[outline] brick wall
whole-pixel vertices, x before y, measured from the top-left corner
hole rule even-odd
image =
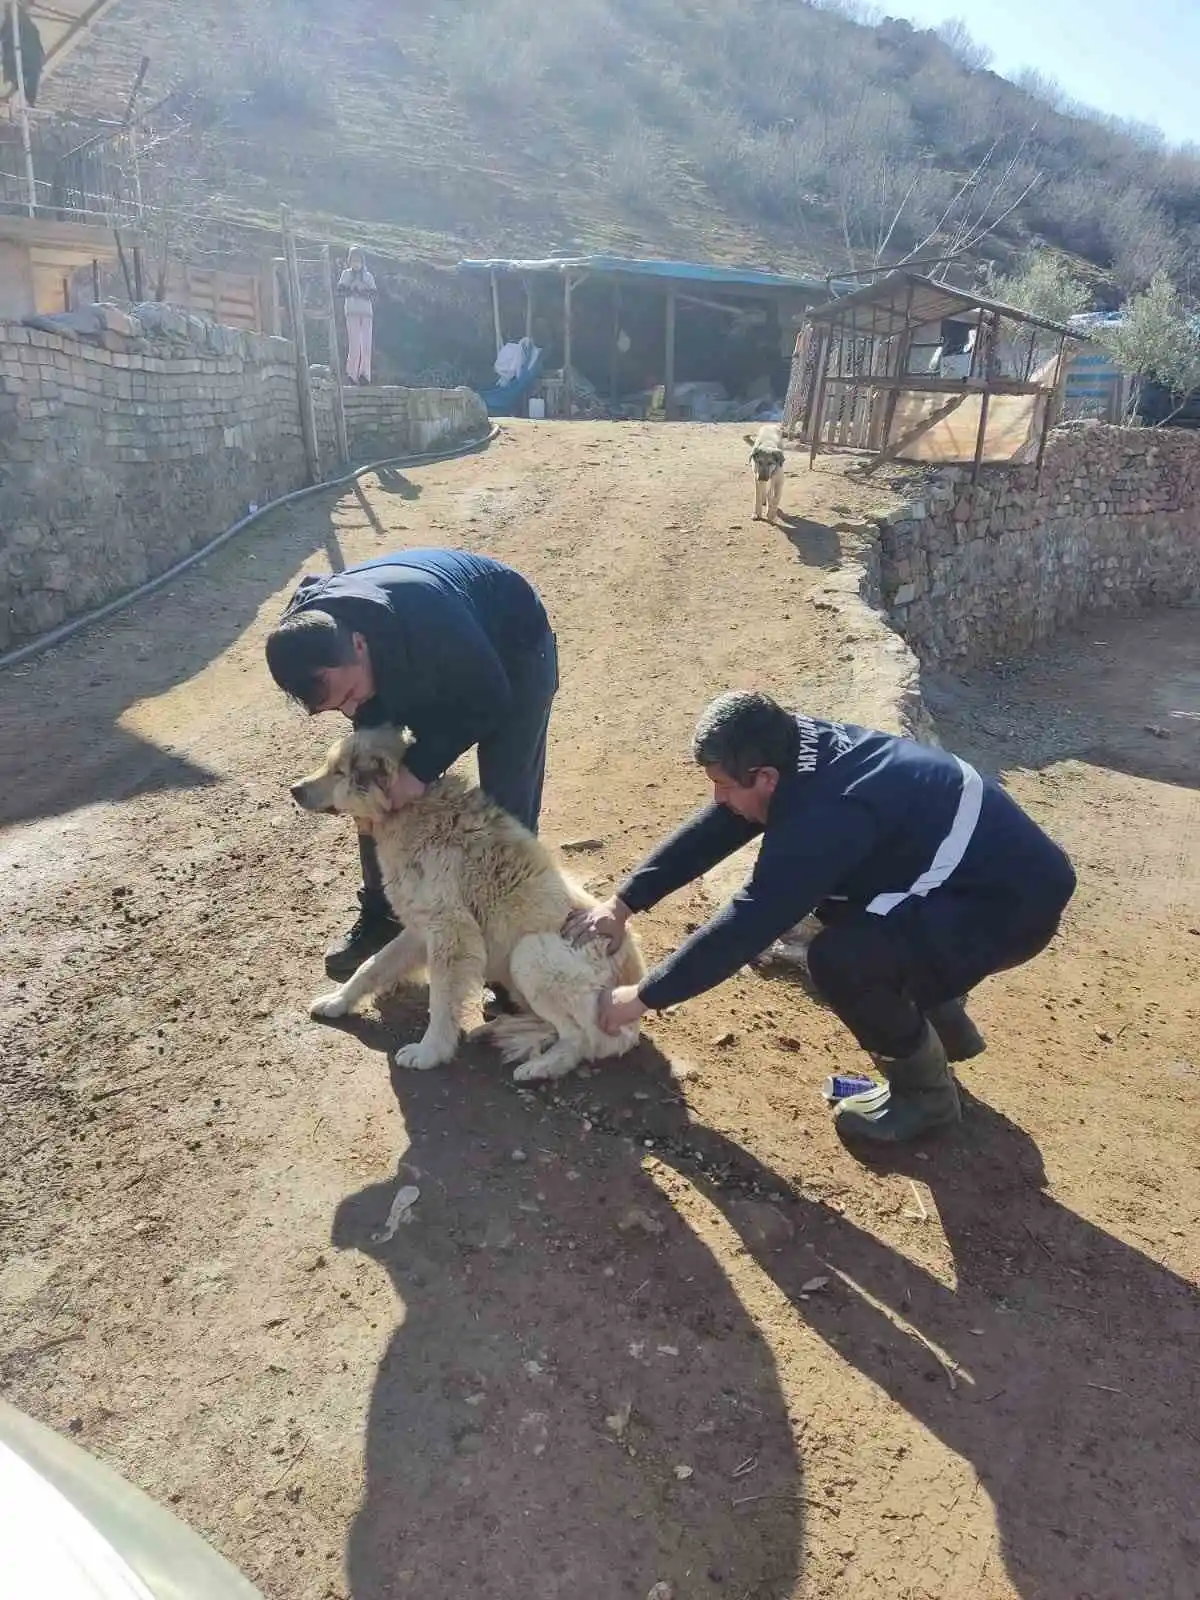
[[[931,479],[921,497],[879,522],[879,572],[882,597],[893,624],[924,663],[969,665],[1000,659],[1041,642],[1091,611],[1200,603],[1200,435],[1184,430],[1131,429],[1086,423],[1058,430],[1049,440],[1040,486],[1032,468],[985,468],[973,487],[967,469],[946,469]]]
[[[193,327],[185,341],[141,337],[134,321],[110,310],[101,333],[85,338],[0,322],[0,649],[15,645],[160,573],[246,513],[250,502],[262,503],[305,482],[292,347],[288,342],[211,327],[200,344]]]
[[[76,331],[49,331],[0,320],[0,652],[19,644],[154,577],[258,506],[307,483],[292,344],[214,325],[172,308],[149,305],[133,316],[106,306],[78,314]],[[471,391],[347,391],[352,456],[359,461],[422,452],[484,436],[487,411]],[[328,392],[319,407],[325,475],[337,472]]]

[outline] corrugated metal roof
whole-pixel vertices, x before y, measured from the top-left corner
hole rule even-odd
[[[52,71],[92,25],[114,4],[117,0],[23,0],[23,9],[38,29],[45,55],[43,75]],[[13,86],[0,83],[0,99],[8,98],[14,91]],[[3,8],[7,12],[7,0],[2,0]]]
[[[614,277],[647,278],[707,284],[712,287],[759,289],[781,292],[831,293],[831,286],[826,279],[800,274],[781,274],[748,267],[726,267],[710,264],[666,260],[627,258],[603,255],[553,257],[537,260],[490,259],[459,261],[458,268],[462,272],[522,275],[564,275],[571,271]],[[833,284],[833,291],[850,286]]]

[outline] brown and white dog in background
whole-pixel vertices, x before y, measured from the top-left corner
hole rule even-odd
[[[776,523],[782,492],[785,461],[781,431],[778,425],[769,424],[763,426],[756,435],[745,434],[746,442],[752,446],[749,461],[754,476],[755,494],[754,520],[761,520],[765,503],[767,522]]]

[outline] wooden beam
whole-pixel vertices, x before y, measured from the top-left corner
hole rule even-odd
[[[493,315],[496,350],[497,356],[503,345],[497,273],[493,270],[489,274]]]
[[[982,393],[980,404],[980,418],[973,463],[971,480],[972,484],[977,483],[985,446],[988,415],[990,400],[990,391],[985,388]]]
[[[831,322],[821,333],[819,352],[816,364],[816,386],[811,427],[810,452],[810,471],[815,465],[815,460],[820,448],[826,387],[826,367],[833,334],[833,325]]]
[[[23,151],[26,189],[26,203],[29,217],[35,217],[37,210],[37,191],[32,151],[28,104],[26,93],[23,54],[21,39],[21,12],[16,0],[10,0],[7,9],[12,38],[16,72],[16,93],[18,116]]]
[[[527,275],[524,280],[526,304],[525,335],[527,339],[532,340],[534,303],[533,288],[533,280]]]
[[[667,291],[666,304],[666,338],[664,384],[664,420],[672,420],[675,403],[676,314],[676,292],[672,289]]]
[[[684,293],[678,291],[677,296],[679,303],[697,306],[703,308],[725,313],[735,317],[743,314],[745,308],[726,304]]]
[[[563,397],[564,413],[569,420],[573,415],[573,395],[571,374],[572,354],[572,304],[573,282],[570,272],[565,272],[564,277],[564,336]]]
[[[619,402],[619,342],[621,330],[621,289],[619,281],[614,281],[612,297],[612,340],[610,358],[610,404],[615,409]]]
[[[938,408],[922,420],[892,444],[886,442],[875,459],[864,470],[868,475],[887,462],[894,459],[904,450],[961,406],[968,395],[964,393],[950,398],[946,404]],[[890,432],[892,420],[889,416],[885,425]]]
[[[305,318],[295,241],[292,229],[290,208],[284,204],[281,208],[281,224],[293,337],[295,345],[297,382],[303,441],[310,484],[321,482],[320,454],[316,426],[314,400],[309,366]]]
[[[1067,337],[1063,336],[1060,341],[1055,371],[1055,381],[1053,389],[1047,393],[1045,401],[1045,412],[1036,460],[1036,484],[1040,486],[1045,453],[1049,434],[1054,424],[1055,419],[1053,414],[1060,400],[1065,376],[1064,357]]]
[[[344,468],[350,464],[350,455],[343,389],[344,364],[338,322],[336,297],[334,287],[334,269],[330,244],[326,242],[322,247],[322,265],[328,323],[328,334],[330,361],[333,379],[333,412],[336,442],[340,463]]]

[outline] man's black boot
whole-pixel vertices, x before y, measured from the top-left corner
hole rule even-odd
[[[325,969],[328,978],[343,981],[353,975],[363,963],[398,936],[403,929],[386,904],[370,894],[359,892],[360,913],[348,932],[329,947],[325,954]]]

